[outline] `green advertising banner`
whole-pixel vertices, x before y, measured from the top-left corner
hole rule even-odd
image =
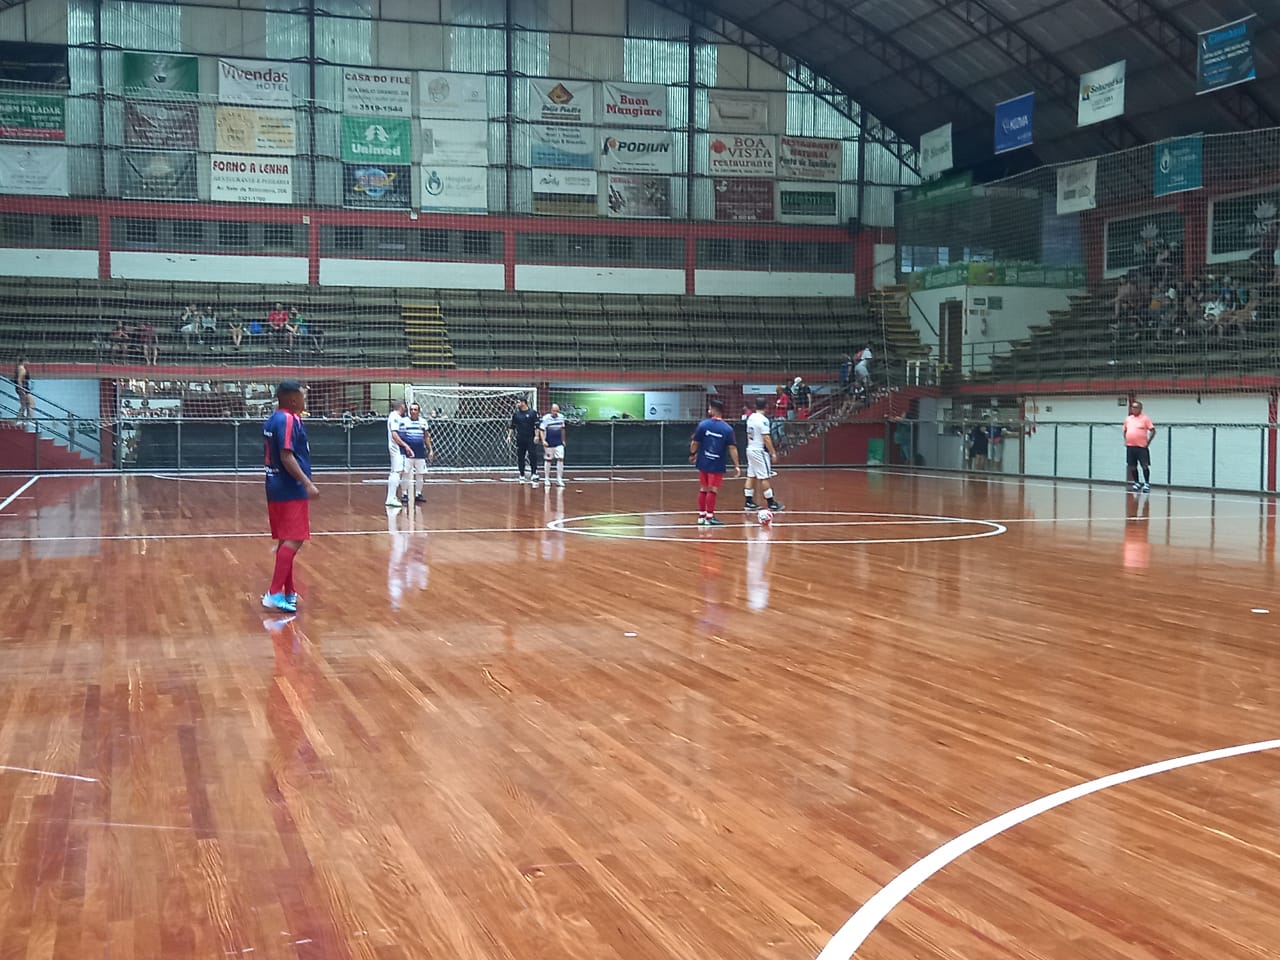
[[[171,95],[195,95],[199,93],[199,66],[197,57],[172,54],[125,52],[123,56],[123,89],[127,94],[148,96]]]
[[[63,97],[16,94],[0,92],[0,139],[40,140],[62,142],[65,138],[65,105]]]
[[[562,413],[570,420],[645,419],[645,394],[641,392],[603,391],[575,391],[551,394],[550,401],[560,405]]]
[[[908,275],[907,283],[913,290],[929,290],[957,286],[996,286],[1079,289],[1086,285],[1086,272],[1084,267],[1048,266],[1036,264],[965,263],[916,271]]]
[[[366,163],[371,161],[387,164],[410,164],[414,159],[411,150],[411,120],[406,118],[357,116],[344,116],[342,122],[342,136],[341,157],[343,161],[351,163]]]

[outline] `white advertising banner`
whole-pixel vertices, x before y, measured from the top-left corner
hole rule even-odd
[[[1079,212],[1096,208],[1097,202],[1096,191],[1097,159],[1060,167],[1057,170],[1057,199],[1056,210],[1059,215]]]
[[[63,146],[0,143],[0,194],[28,196],[68,196],[67,148]]]
[[[220,59],[218,63],[218,99],[222,103],[293,107],[292,63],[278,62]]]
[[[1084,126],[1123,115],[1125,98],[1126,61],[1122,60],[1099,69],[1081,75],[1079,89],[1078,126]]]
[[[842,142],[837,140],[806,138],[791,136],[782,136],[779,140],[779,150],[777,158],[777,177],[785,179],[840,181],[842,173]]]
[[[412,75],[408,72],[384,70],[379,68],[352,67],[344,69],[343,82],[343,114],[410,117],[412,109]]]
[[[421,123],[422,145],[421,159],[424,165],[436,165],[450,167],[486,166],[489,162],[488,145],[488,125],[486,121],[476,120],[457,120],[423,119]]]
[[[296,123],[294,110],[267,109],[227,106],[220,106],[215,109],[215,151],[222,153],[292,156],[296,155]]]
[[[920,142],[919,159],[921,176],[926,178],[938,175],[951,169],[953,165],[952,142],[952,124],[948,123],[922,135]]]
[[[532,169],[533,192],[543,194],[561,194],[581,196],[594,196],[598,194],[598,180],[596,171],[574,170]]]
[[[585,127],[563,124],[527,124],[526,128],[530,139],[530,166],[563,168],[594,169],[596,148],[594,141],[594,131]]]
[[[601,131],[600,166],[602,171],[660,174],[671,174],[674,170],[673,143],[669,132],[627,131]]]
[[[770,135],[754,135],[729,134],[711,136],[709,147],[709,173],[716,177],[732,176],[773,177],[776,171],[777,137]]]
[[[210,158],[210,170],[211,200],[221,202],[290,204],[293,197],[292,160],[286,158],[262,160],[257,157],[214,154]]]
[[[713,131],[730,132],[748,132],[765,133],[769,128],[769,97],[767,93],[713,90],[709,94],[709,129]]]
[[[486,76],[477,74],[434,72],[419,72],[419,111],[422,117],[450,119],[488,119]]]
[[[594,97],[594,85],[591,81],[530,78],[528,82],[529,104],[528,120],[544,123],[577,123],[590,124],[595,122]]]
[[[659,127],[666,128],[668,119],[666,86],[650,85],[603,82],[602,87],[601,122],[614,125]]]
[[[486,214],[488,210],[488,170],[484,167],[436,167],[424,165],[422,169],[422,186],[421,209],[425,212],[464,214]]]

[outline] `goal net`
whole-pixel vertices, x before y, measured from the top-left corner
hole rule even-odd
[[[514,452],[507,439],[510,420],[519,400],[524,399],[536,408],[536,389],[529,387],[510,387],[443,385],[407,385],[405,400],[407,404],[418,404],[428,421],[436,456],[435,467],[446,469],[483,470],[501,469],[514,464]]]

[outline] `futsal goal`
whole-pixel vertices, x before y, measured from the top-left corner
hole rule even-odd
[[[524,399],[536,408],[537,393],[534,387],[431,385],[407,385],[405,400],[407,404],[417,403],[428,423],[436,456],[435,468],[447,470],[488,470],[503,469],[514,465],[514,453],[507,439],[510,420],[519,400]]]

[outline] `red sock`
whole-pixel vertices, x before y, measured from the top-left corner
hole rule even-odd
[[[296,589],[293,576],[293,564],[291,563],[285,580],[283,592],[287,595],[291,595],[296,593]]]
[[[709,517],[714,515],[717,497],[717,491],[711,490],[706,493],[706,512]]]
[[[705,514],[706,510],[706,504],[707,492],[700,490],[698,496],[698,506],[700,515]]]
[[[293,548],[281,543],[278,547],[274,570],[269,591],[272,595],[286,592],[286,584],[291,582],[293,562],[297,551]]]

